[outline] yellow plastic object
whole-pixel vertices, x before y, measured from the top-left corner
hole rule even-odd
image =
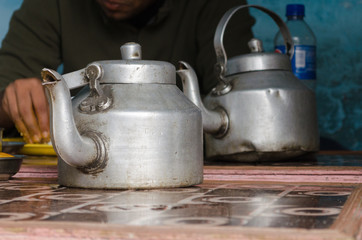
[[[41,155],[52,156],[56,156],[56,154],[52,146],[53,145],[45,144],[25,144],[23,148],[20,151],[21,154],[28,155]]]
[[[24,142],[23,138],[3,138],[3,142]]]
[[[56,156],[56,154],[51,144],[26,144],[20,149],[19,153],[25,155],[41,155],[52,156]],[[3,141],[6,142],[23,142],[25,141],[21,138],[4,138]]]
[[[0,158],[4,158],[15,157],[13,155],[2,152],[0,152]]]

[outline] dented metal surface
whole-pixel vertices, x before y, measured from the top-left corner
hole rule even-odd
[[[92,63],[82,72],[89,81],[89,86],[84,87],[71,101],[66,79],[51,70],[44,70],[43,75],[50,73],[56,76],[57,81],[49,83],[49,78],[44,77],[43,81],[47,89],[51,108],[51,130],[52,140],[59,157],[59,184],[72,187],[111,189],[179,187],[188,186],[201,183],[203,178],[203,142],[201,112],[195,105],[188,100],[175,84],[176,73],[174,66],[168,63],[154,61],[132,60],[127,59],[118,61],[103,61]],[[84,78],[78,71],[67,76]],[[111,103],[104,107],[102,100],[109,98]],[[83,83],[78,78],[77,82]]]
[[[206,156],[212,158],[234,159],[238,161],[264,161],[285,159],[302,155],[311,152],[318,151],[319,143],[318,126],[317,122],[315,97],[312,91],[308,89],[298,80],[283,80],[286,76],[293,77],[292,73],[272,71],[272,72],[245,73],[233,78],[233,87],[239,91],[222,96],[216,97],[209,94],[205,100],[205,105],[210,108],[220,105],[224,107],[228,113],[230,118],[230,128],[227,135],[222,139],[217,139],[207,133],[205,137],[206,145]]]

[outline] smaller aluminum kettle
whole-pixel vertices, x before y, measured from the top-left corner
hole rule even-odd
[[[43,68],[42,77],[50,107],[51,137],[53,145],[58,156],[58,180],[60,185],[71,187],[111,189],[183,187],[201,183],[203,179],[203,138],[201,112],[176,86],[176,68],[168,62],[141,60],[141,46],[135,43],[127,43],[121,47],[122,60],[100,61],[91,63],[85,68],[62,76],[53,70]],[[71,100],[70,89],[86,86]]]
[[[231,9],[224,14],[217,27],[214,39],[214,45],[217,58],[216,71],[220,80],[218,85],[202,101],[196,75],[190,65],[181,61],[178,73],[181,77],[185,95],[202,110],[203,127],[205,133],[205,146],[206,158],[212,159],[247,162],[264,161],[275,161],[299,156],[304,154],[319,151],[319,139],[315,93],[293,75],[290,59],[293,54],[293,42],[287,26],[277,14],[265,8],[255,5],[243,5]],[[268,14],[277,23],[284,38],[288,55],[263,51],[261,41],[253,39],[248,43],[252,53],[237,56],[228,60],[223,44],[223,37],[226,26],[233,14],[239,10],[250,7],[258,9]]]

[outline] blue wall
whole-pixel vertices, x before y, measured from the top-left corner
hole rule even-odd
[[[320,132],[321,136],[336,142],[348,149],[355,150],[362,150],[362,54],[362,0],[249,0],[249,4],[257,4],[268,8],[274,11],[285,19],[285,6],[289,3],[301,3],[305,5],[306,9],[306,21],[310,26],[314,32],[317,38],[317,62],[318,66],[317,79],[317,90],[318,112]],[[253,9],[252,8],[251,13],[256,18],[257,22],[253,29],[254,33],[258,38],[262,39],[266,50],[273,51],[273,39],[277,29],[276,25],[263,13]],[[8,28],[8,23],[12,13],[16,9],[20,6],[22,0],[2,0],[0,3],[0,40],[4,37]]]
[[[19,8],[22,2],[22,0],[1,0],[0,3],[0,40],[1,42],[8,30],[8,25],[12,14],[14,10]]]
[[[362,150],[362,44],[362,0],[356,0],[252,0],[248,0],[250,4],[256,4],[266,7],[275,12],[285,20],[285,6],[289,3],[301,3],[305,5],[306,11],[306,15],[305,20],[314,32],[317,39],[317,91],[318,113],[320,132],[321,136],[337,142],[347,149],[356,150]],[[257,23],[253,29],[255,35],[263,40],[266,50],[273,50],[273,38],[278,29],[271,19],[266,14],[252,8],[251,13],[257,19]]]

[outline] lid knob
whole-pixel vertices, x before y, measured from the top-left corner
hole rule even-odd
[[[141,49],[141,45],[137,44],[139,43],[132,42],[128,42],[120,47],[121,55],[123,60],[140,60],[142,56]]]
[[[261,40],[254,38],[253,38],[248,42],[248,46],[252,53],[256,53],[265,51],[263,49],[263,45]]]

